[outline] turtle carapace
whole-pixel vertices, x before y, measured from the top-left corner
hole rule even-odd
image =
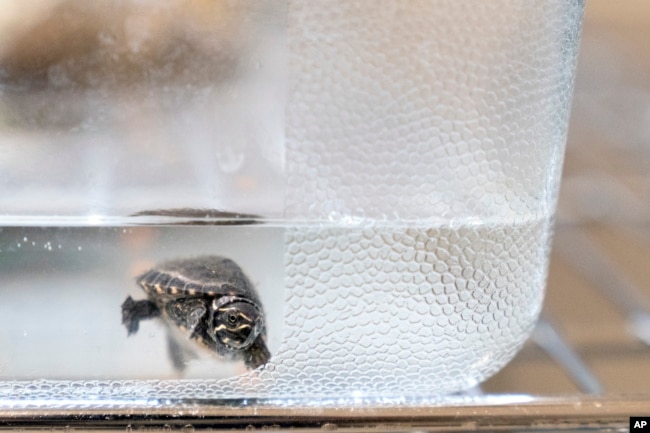
[[[238,265],[230,259],[218,256],[204,256],[195,258],[175,260],[163,263],[138,277],[137,282],[148,296],[148,299],[136,301],[129,296],[122,305],[122,322],[127,328],[129,336],[137,332],[140,320],[161,317],[169,327],[178,329],[188,339],[228,359],[243,360],[248,369],[254,369],[266,363],[271,358],[265,342],[266,334],[264,312],[258,296],[251,283]],[[182,370],[184,362],[178,342],[170,338],[170,355],[176,369]]]

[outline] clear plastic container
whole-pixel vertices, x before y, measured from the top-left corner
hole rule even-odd
[[[82,402],[276,400],[312,402],[343,398],[355,402],[432,397],[468,389],[502,368],[528,338],[542,306],[553,218],[563,155],[583,5],[581,1],[425,0],[401,2],[297,0],[85,2],[81,0],[33,1],[27,6],[5,6],[0,21],[0,359],[0,403],[14,405]],[[169,317],[141,321],[139,330],[128,338],[121,307],[126,299],[160,301],[156,291],[201,297],[165,277],[147,294],[135,279],[148,270],[164,270],[163,262],[209,255],[231,258],[243,271],[257,294],[270,360],[250,371],[241,358],[223,359],[193,338],[177,340],[178,326]],[[201,315],[208,333],[216,320],[214,292]],[[187,285],[190,271],[173,275]]]

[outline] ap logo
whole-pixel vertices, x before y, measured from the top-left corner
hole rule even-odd
[[[650,417],[630,417],[630,433],[639,432],[650,432]]]

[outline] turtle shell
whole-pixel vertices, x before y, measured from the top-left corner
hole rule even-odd
[[[169,261],[161,264],[140,276],[136,281],[151,298],[155,299],[159,297],[232,296],[237,296],[248,299],[253,303],[260,304],[258,297],[251,283],[238,265],[230,259],[218,256],[204,256],[194,258]]]

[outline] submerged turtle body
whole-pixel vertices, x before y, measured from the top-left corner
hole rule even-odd
[[[263,309],[255,289],[241,269],[233,260],[219,256],[203,256],[198,258],[175,260],[163,263],[140,276],[136,281],[148,295],[148,300],[135,301],[129,296],[122,306],[122,318],[130,334],[137,332],[140,320],[161,316],[170,327],[177,328],[187,338],[226,358],[233,359],[242,359],[248,368],[255,368],[266,363],[270,356],[265,343],[265,322]],[[170,340],[170,352],[176,368],[182,368],[183,363],[174,342]]]

